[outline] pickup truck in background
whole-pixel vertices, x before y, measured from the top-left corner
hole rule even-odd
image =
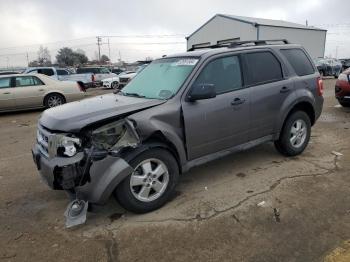
[[[73,81],[82,83],[86,88],[92,87],[96,84],[94,82],[95,78],[93,73],[77,74],[75,74],[68,70],[69,69],[50,67],[30,67],[32,68],[28,68],[23,72],[26,74],[33,73],[46,75],[54,79],[62,81]]]
[[[93,74],[94,78],[94,83],[98,86],[102,86],[104,78],[105,79],[115,77],[117,76],[117,74],[110,72],[108,68],[102,67],[79,67],[81,68],[77,68],[76,73],[79,74]]]

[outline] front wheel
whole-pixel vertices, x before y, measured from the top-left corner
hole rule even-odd
[[[118,89],[119,83],[117,82],[112,82],[111,85],[111,89]]]
[[[281,132],[279,140],[275,141],[275,145],[277,150],[284,155],[289,156],[295,156],[300,154],[304,151],[308,144],[310,138],[311,132],[311,122],[309,116],[305,112],[301,111],[296,111],[289,116],[285,122]]]
[[[123,180],[122,182],[115,191],[115,195],[119,203],[126,209],[132,212],[139,213],[144,213],[152,211],[161,207],[169,200],[172,195],[178,180],[179,174],[179,170],[178,165],[173,155],[166,150],[162,149],[152,149],[142,153],[130,161],[128,162],[134,169],[133,173]]]

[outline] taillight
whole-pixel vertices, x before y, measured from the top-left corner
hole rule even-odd
[[[77,82],[78,87],[81,92],[86,92],[86,90],[84,84],[80,82]]]
[[[322,78],[318,77],[317,80],[317,88],[318,94],[319,96],[323,96],[324,91],[323,82]]]

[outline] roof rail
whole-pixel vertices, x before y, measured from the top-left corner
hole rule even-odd
[[[273,39],[271,40],[255,40],[239,41],[235,41],[223,43],[218,43],[213,45],[201,46],[195,47],[197,46],[192,45],[192,47],[187,51],[193,51],[199,49],[204,49],[208,48],[212,49],[216,48],[220,48],[224,47],[233,48],[245,45],[256,45],[254,46],[262,45],[273,45],[274,42],[281,42],[284,44],[289,44],[289,41],[285,39]]]

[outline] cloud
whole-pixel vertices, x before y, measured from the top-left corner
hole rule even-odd
[[[0,5],[0,32],[1,36],[0,49],[0,67],[6,64],[5,55],[9,55],[11,64],[26,64],[26,58],[24,53],[28,52],[31,60],[35,58],[39,44],[43,44],[49,48],[52,58],[59,47],[66,46],[84,49],[89,57],[93,57],[97,49],[95,36],[100,35],[138,35],[161,34],[181,34],[188,35],[217,13],[222,13],[246,16],[255,16],[273,19],[281,19],[304,24],[306,20],[312,25],[343,23],[350,23],[347,12],[350,8],[350,1],[302,0],[289,1],[269,0],[246,0],[242,1],[232,0],[179,0],[175,1],[153,0],[130,0],[126,1],[116,0],[102,0],[98,1],[80,0],[62,0],[58,1],[34,0],[1,0]],[[166,53],[177,52],[185,49],[185,44],[165,45],[155,45],[123,44],[120,42],[143,42],[152,41],[138,38],[126,39],[110,38],[112,60],[116,60],[120,50],[124,58],[130,61],[150,56],[155,57]],[[349,41],[343,35],[350,32],[348,26],[337,35],[337,41]],[[153,42],[169,41],[173,42],[184,41],[184,37],[174,39],[152,39]],[[334,39],[327,44],[329,51],[334,49]],[[108,45],[102,45],[103,53],[108,53]],[[338,49],[338,51],[350,56],[345,48]],[[14,47],[23,46],[20,48],[2,49],[6,47]],[[336,30],[332,27],[329,32]],[[71,40],[77,38],[82,40]]]

